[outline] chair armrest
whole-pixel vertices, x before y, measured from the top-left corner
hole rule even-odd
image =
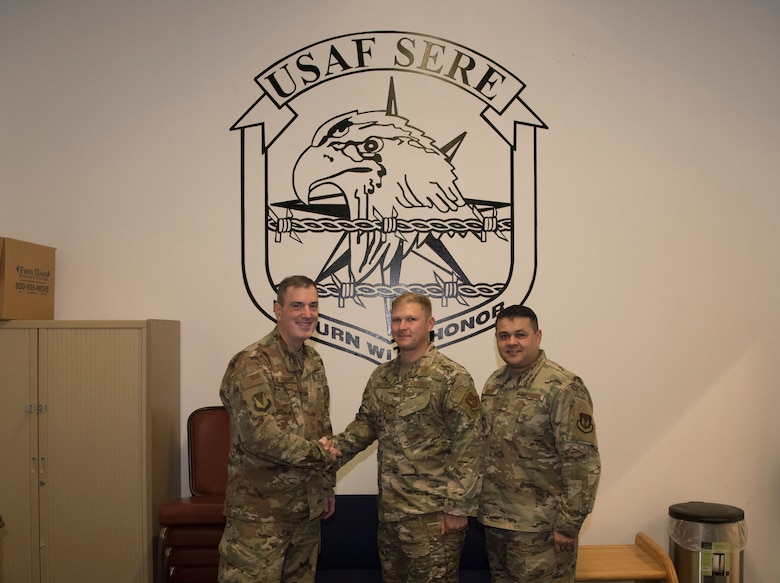
[[[225,524],[224,509],[225,495],[201,495],[166,501],[160,506],[158,512],[159,523],[164,526],[191,524]]]
[[[646,534],[642,532],[638,532],[635,538],[635,544],[639,547],[659,564],[663,568],[666,573],[667,579],[667,583],[679,583],[675,568],[673,563],[667,552],[660,547],[655,541]]]

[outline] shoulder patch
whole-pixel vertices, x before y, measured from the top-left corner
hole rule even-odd
[[[475,393],[469,392],[465,398],[465,402],[470,409],[474,412],[479,411],[480,403],[479,396]]]
[[[246,390],[256,386],[264,382],[265,378],[260,371],[254,371],[240,379],[240,382],[242,390]]]
[[[264,392],[260,392],[252,395],[252,400],[255,411],[259,413],[265,413],[271,408],[272,402]]]
[[[480,416],[480,397],[472,387],[464,386],[456,390],[454,395],[455,401],[460,409],[467,413],[472,419]]]
[[[572,412],[572,423],[574,427],[573,436],[575,440],[596,445],[596,430],[592,412],[592,407],[586,400],[577,398],[575,400]]]

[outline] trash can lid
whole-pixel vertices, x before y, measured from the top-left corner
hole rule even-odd
[[[669,515],[674,518],[696,522],[713,524],[738,522],[744,519],[744,511],[740,508],[728,505],[694,501],[691,502],[675,504],[669,507]]]

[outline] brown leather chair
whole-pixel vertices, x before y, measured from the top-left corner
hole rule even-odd
[[[213,406],[199,409],[191,413],[187,422],[188,440],[190,489],[192,496],[168,501],[159,508],[158,517],[161,527],[158,556],[160,583],[217,583],[217,574],[219,559],[218,546],[224,530],[225,520],[223,513],[226,487],[229,444],[229,417],[223,406]]]

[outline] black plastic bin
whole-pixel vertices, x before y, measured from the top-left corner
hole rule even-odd
[[[679,583],[742,583],[744,567],[743,562],[743,552],[747,538],[747,530],[743,510],[733,506],[703,502],[687,502],[669,506],[669,520],[667,529],[670,537],[670,554],[679,578]]]

